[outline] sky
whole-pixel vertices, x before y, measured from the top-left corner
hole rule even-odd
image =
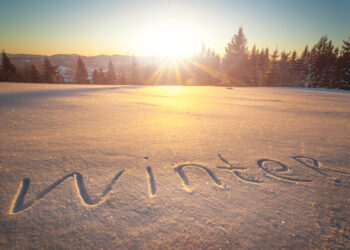
[[[128,55],[133,54],[141,56],[173,54],[180,55],[189,55],[198,51],[203,44],[213,49],[219,54],[224,55],[226,45],[242,25],[250,49],[254,44],[259,48],[269,48],[289,51],[295,49],[300,53],[306,45],[313,46],[325,33],[339,47],[350,35],[350,0],[191,0],[59,0],[55,1],[41,0],[0,0],[0,49],[4,49],[8,53],[43,54],[49,55],[58,54],[79,54],[88,56],[103,54],[119,54]]]

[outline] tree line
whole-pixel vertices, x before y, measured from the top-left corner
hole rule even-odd
[[[241,85],[252,86],[296,87],[302,87],[350,89],[350,38],[342,44],[341,48],[336,48],[326,35],[322,36],[318,42],[310,49],[307,45],[299,56],[296,51],[279,51],[276,49],[271,52],[269,48],[259,49],[254,46],[248,51],[247,40],[241,27],[238,31],[227,45],[225,49],[225,55],[222,59],[211,50],[203,48],[201,52],[195,59],[202,64],[209,68],[213,68],[218,72],[223,72],[228,75],[230,81],[241,83]],[[202,72],[198,80],[210,83],[215,82],[212,74]]]
[[[0,66],[0,81],[5,82],[19,82],[42,83],[65,83],[64,77],[59,71],[57,65],[53,65],[47,56],[44,57],[42,64],[39,68],[34,64],[26,64],[23,68],[17,69],[3,49],[2,54],[2,58]],[[125,84],[130,84],[134,82],[126,81],[122,72],[117,75],[121,76],[118,80],[117,78],[113,63],[109,61],[108,67],[107,71],[104,71],[100,68],[94,70],[91,77],[89,75],[84,62],[80,56],[78,56],[73,83],[86,84]],[[137,69],[138,65],[134,56],[133,56],[131,68],[134,68],[134,75],[137,76]]]
[[[225,54],[222,58],[212,50],[203,46],[200,52],[196,54],[175,68],[182,77],[181,85],[221,85],[262,86],[285,87],[306,87],[350,89],[350,38],[342,44],[339,50],[325,34],[311,49],[307,45],[299,56],[296,51],[280,51],[276,49],[272,51],[268,48],[257,49],[254,45],[249,51],[247,40],[241,27],[233,37],[230,42],[226,45]],[[130,65],[126,68],[120,67],[117,73],[110,59],[107,70],[95,69],[90,76],[80,55],[76,65],[74,82],[84,84],[153,84],[147,80],[158,69],[153,65],[140,66],[135,56],[131,57]],[[3,50],[0,68],[0,81],[10,82],[15,81],[19,82],[48,83],[63,83],[65,78],[58,72],[58,67],[53,65],[46,55],[40,68],[32,64],[28,64],[19,71]],[[166,84],[168,78],[157,84]]]
[[[27,64],[22,70],[18,70],[4,51],[2,51],[2,58],[0,68],[0,81],[7,82],[29,82],[38,83],[42,82],[49,83],[58,83],[63,82],[62,77],[57,70],[57,66],[52,65],[48,57],[45,55],[40,72],[34,64]]]

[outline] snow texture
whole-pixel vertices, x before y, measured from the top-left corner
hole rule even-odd
[[[350,93],[299,89],[277,88],[174,87],[168,86],[99,86],[0,83],[0,248],[59,248],[92,249],[136,248],[149,249],[166,248],[245,249],[249,248],[272,249],[349,248],[350,240],[350,132]]]

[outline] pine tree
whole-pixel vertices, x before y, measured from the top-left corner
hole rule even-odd
[[[40,75],[38,71],[35,66],[35,65],[32,64],[30,67],[29,74],[29,82],[35,83],[39,83],[40,81]]]
[[[105,73],[102,69],[103,68],[99,68],[98,74],[99,78],[99,82],[103,84],[105,84],[107,81],[106,71]]]
[[[92,77],[92,83],[94,84],[98,84],[99,82],[99,73],[97,69],[94,69]]]
[[[127,82],[125,75],[124,68],[125,67],[121,66],[119,68],[118,74],[119,72],[118,77],[118,84],[124,85],[128,83]]]
[[[280,84],[279,65],[278,59],[279,55],[278,54],[278,50],[276,49],[271,56],[271,61],[268,72],[267,71],[266,81],[266,85],[269,86],[279,86]]]
[[[95,84],[106,84],[108,82],[107,78],[107,74],[100,68],[96,69],[94,69],[92,77],[92,83]]]
[[[29,75],[30,69],[30,65],[26,64],[25,66],[21,68],[20,66],[17,70],[17,80],[20,82],[29,82]]]
[[[343,89],[350,89],[350,39],[349,37],[348,41],[343,40],[343,43],[340,57],[338,58],[337,67],[337,77],[338,75],[337,83],[337,87]]]
[[[154,71],[151,64],[147,63],[149,64],[144,65],[141,70],[142,76],[142,80],[143,78],[142,84],[150,84],[149,79],[151,79],[152,75],[152,74]]]
[[[336,64],[338,53],[338,49],[334,48],[331,40],[328,40],[328,37],[326,36],[322,36],[318,43],[314,46],[310,54],[309,61],[308,80],[309,78],[310,87],[320,87],[331,88],[335,87],[336,71]]]
[[[17,76],[17,72],[16,68],[9,58],[6,54],[4,50],[2,52],[1,71],[1,75],[2,81],[8,82],[15,81]]]
[[[280,56],[280,60],[278,64],[278,81],[277,85],[286,87],[290,86],[290,66],[289,59],[290,53],[285,53],[287,52],[283,51]]]
[[[208,83],[209,84],[214,85],[212,84],[216,84],[221,81],[220,80],[218,77],[218,73],[220,69],[220,65],[221,61],[220,57],[213,49],[209,49],[208,47],[206,58],[206,62],[205,63],[208,68],[212,71],[212,75],[211,73]]]
[[[89,83],[88,76],[88,74],[84,63],[80,56],[79,55],[77,62],[76,72],[75,79],[77,83],[84,84]]]
[[[230,42],[226,45],[225,52],[224,63],[226,71],[233,79],[237,79],[241,81],[249,81],[249,79],[247,67],[248,59],[247,40],[243,32],[243,28],[240,27],[237,34],[234,35]]]
[[[291,55],[289,63],[289,67],[290,77],[289,82],[290,80],[290,86],[297,86],[297,52],[294,50]]]
[[[57,67],[52,65],[48,57],[46,56],[45,56],[42,68],[42,79],[44,83],[52,83],[56,82],[57,76],[58,76]]]
[[[250,81],[252,86],[258,86],[259,76],[259,50],[257,50],[255,45],[254,45],[250,54],[249,62],[250,76]]]
[[[135,56],[133,55],[131,59],[130,71],[131,75],[131,84],[139,84],[139,75],[138,64]]]
[[[194,78],[194,80],[193,78],[195,84],[198,85],[206,84],[207,81],[210,76],[207,72],[200,68],[201,67],[203,68],[204,66],[207,49],[205,45],[206,44],[202,44],[201,50],[191,58],[193,59],[191,60],[195,61],[195,62],[197,66],[194,64],[191,65],[191,71],[193,72]]]
[[[299,59],[297,59],[296,64],[296,74],[297,76],[296,85],[302,87],[307,87],[310,85],[309,82],[310,80],[308,76],[309,68],[309,58],[310,52],[309,54],[308,46],[306,46]]]
[[[258,86],[262,86],[266,85],[266,81],[267,73],[269,68],[270,62],[270,55],[269,50],[268,48],[267,48],[264,50],[263,48],[258,56]]]
[[[115,84],[116,82],[116,76],[114,67],[111,60],[110,59],[108,66],[108,70],[106,75],[107,81],[107,82],[111,84]]]
[[[201,50],[198,55],[194,56],[193,59],[199,66],[192,67],[192,71],[194,72],[195,82],[196,84],[201,85],[212,85],[217,83],[220,81],[218,77],[218,73],[220,65],[220,56],[216,54],[214,50],[208,48],[203,44]],[[207,70],[203,69],[207,68]]]

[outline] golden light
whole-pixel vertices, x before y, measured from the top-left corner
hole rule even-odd
[[[161,20],[163,21],[154,22],[144,29],[142,37],[143,37],[142,43],[145,49],[154,55],[167,56],[173,59],[180,57],[186,56],[190,56],[197,51],[201,44],[200,42],[200,38],[196,36],[196,31],[192,29],[190,25],[184,23],[180,20],[176,19]]]
[[[143,27],[141,36],[142,40],[134,39],[146,54],[151,54],[157,56],[163,56],[164,58],[158,67],[146,81],[147,84],[189,85],[201,84],[200,83],[197,78],[195,71],[202,70],[212,77],[217,79],[223,84],[227,84],[235,82],[235,85],[245,85],[236,81],[223,73],[219,71],[192,59],[192,56],[199,51],[203,41],[200,40],[201,35],[201,31],[192,26],[188,20],[177,17],[169,17],[162,15],[164,16],[156,16],[153,20],[148,20]],[[175,89],[169,88],[168,91],[174,91]]]

